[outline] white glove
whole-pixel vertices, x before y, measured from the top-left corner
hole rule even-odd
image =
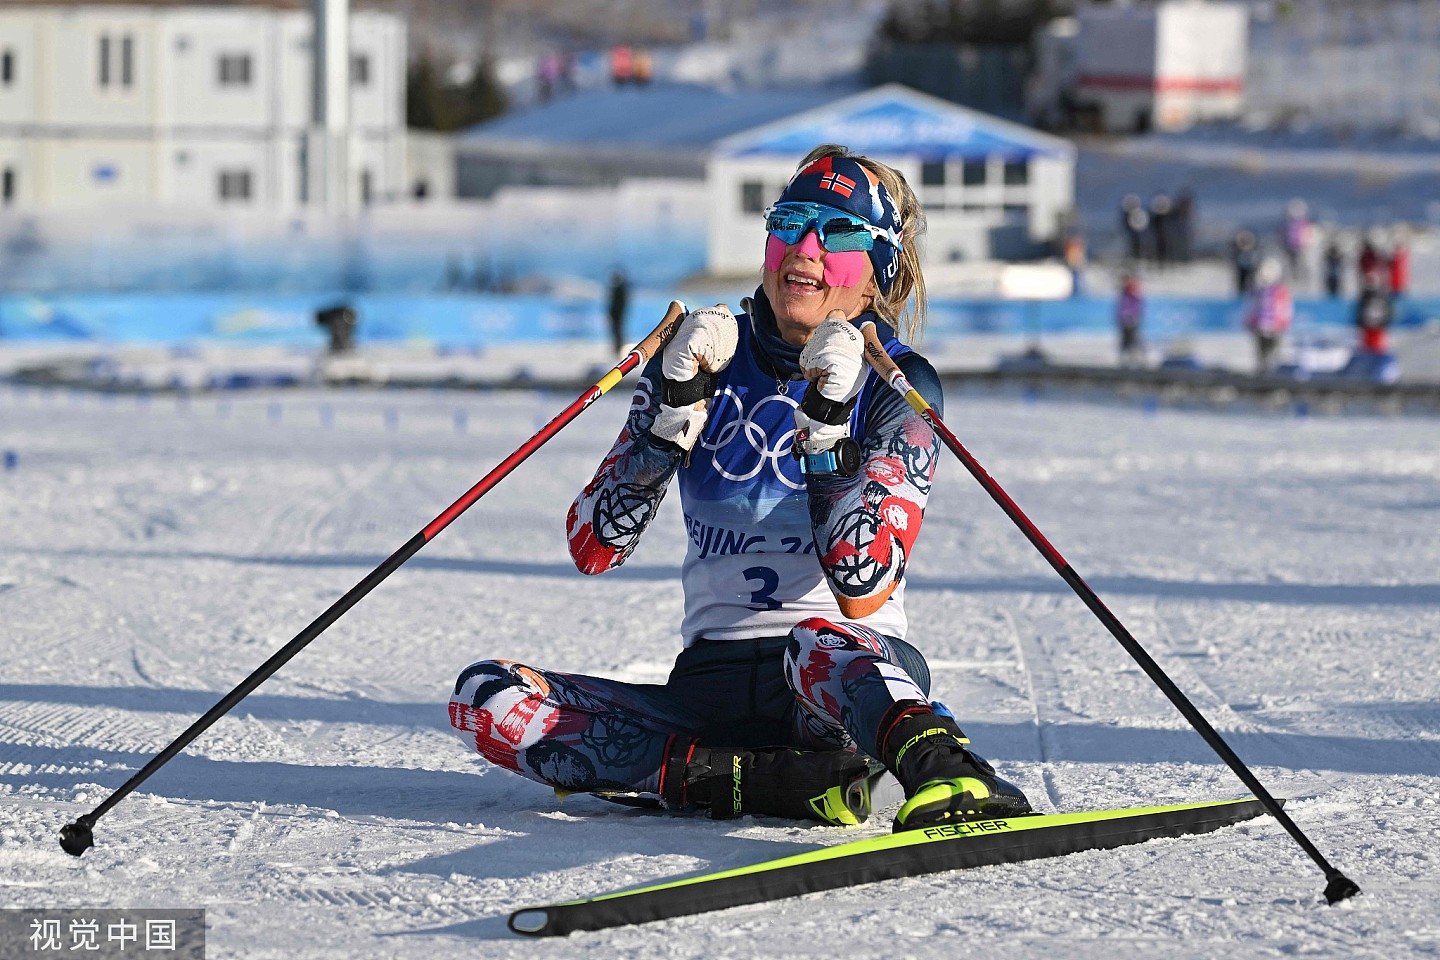
[[[738,328],[734,316],[726,305],[718,304],[688,313],[662,352],[662,373],[666,379],[676,382],[685,382],[695,377],[699,368],[711,373],[719,373],[727,367],[734,355],[738,340]]]
[[[864,357],[864,339],[859,329],[837,312],[821,323],[802,350],[799,362],[802,372],[812,383],[795,415],[797,445],[802,453],[816,453],[831,449],[841,440],[850,435],[849,415],[869,373]],[[838,423],[826,422],[839,419]]]
[[[690,451],[698,439],[706,421],[711,375],[723,371],[732,360],[738,343],[738,326],[728,306],[720,304],[687,313],[675,334],[663,349],[661,357],[661,406],[650,429],[652,434]],[[685,399],[672,405],[664,402],[677,394]]]

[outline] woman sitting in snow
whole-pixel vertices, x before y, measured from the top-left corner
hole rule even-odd
[[[870,785],[888,768],[908,797],[896,816],[895,829],[1030,812],[1026,797],[976,754],[952,716],[929,700],[929,670],[921,653],[906,640],[904,585],[933,479],[939,445],[929,426],[868,368],[860,325],[872,320],[889,355],[938,412],[940,385],[931,364],[897,338],[897,326],[911,340],[924,323],[925,299],[917,246],[925,218],[908,183],[892,168],[830,144],[813,150],[767,214],[762,283],[738,317],[723,305],[690,312],[662,353],[645,368],[620,437],[568,512],[570,552],[581,572],[600,575],[629,557],[676,476],[689,540],[681,575],[685,604],[681,650],[666,684],[646,685],[544,670],[504,660],[481,660],[460,673],[450,706],[452,724],[484,758],[563,792],[645,797],[675,811],[699,808],[718,818],[755,814],[856,824],[871,812]]]

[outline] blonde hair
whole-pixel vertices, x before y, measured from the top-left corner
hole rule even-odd
[[[799,164],[797,171],[824,157],[844,157],[858,163],[876,176],[890,196],[902,225],[902,248],[898,253],[898,269],[888,292],[877,295],[873,305],[874,312],[897,329],[903,340],[912,343],[922,334],[926,318],[926,295],[923,274],[921,270],[919,242],[926,229],[925,214],[915,194],[902,174],[888,165],[861,155],[852,154],[847,146],[836,144],[822,144],[813,149]]]

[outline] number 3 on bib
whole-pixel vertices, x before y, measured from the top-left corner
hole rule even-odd
[[[744,569],[742,573],[748,583],[758,582],[761,586],[751,592],[749,607],[754,610],[773,610],[781,608],[781,603],[773,597],[780,581],[778,573],[772,568],[761,566],[755,566]]]

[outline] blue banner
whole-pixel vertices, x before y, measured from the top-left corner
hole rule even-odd
[[[0,341],[54,341],[102,344],[324,344],[327,333],[314,322],[317,310],[344,303],[358,314],[358,342],[415,343],[451,348],[506,344],[604,340],[608,337],[605,304],[593,299],[530,295],[388,295],[320,294],[273,296],[238,294],[98,294],[0,296]],[[1076,298],[1056,301],[931,300],[927,336],[949,338],[977,334],[1040,335],[1111,332],[1114,328],[1115,302],[1109,298]],[[1146,299],[1144,330],[1148,339],[1242,331],[1243,304],[1237,300],[1156,296]],[[1336,333],[1353,326],[1354,305],[1348,300],[1301,299],[1295,303],[1295,332]],[[669,299],[638,291],[628,311],[626,333],[633,341],[648,332],[663,314]],[[1417,326],[1440,314],[1440,300],[1406,299],[1396,309],[1396,327]],[[727,302],[738,311],[742,290],[697,295],[695,303]]]

